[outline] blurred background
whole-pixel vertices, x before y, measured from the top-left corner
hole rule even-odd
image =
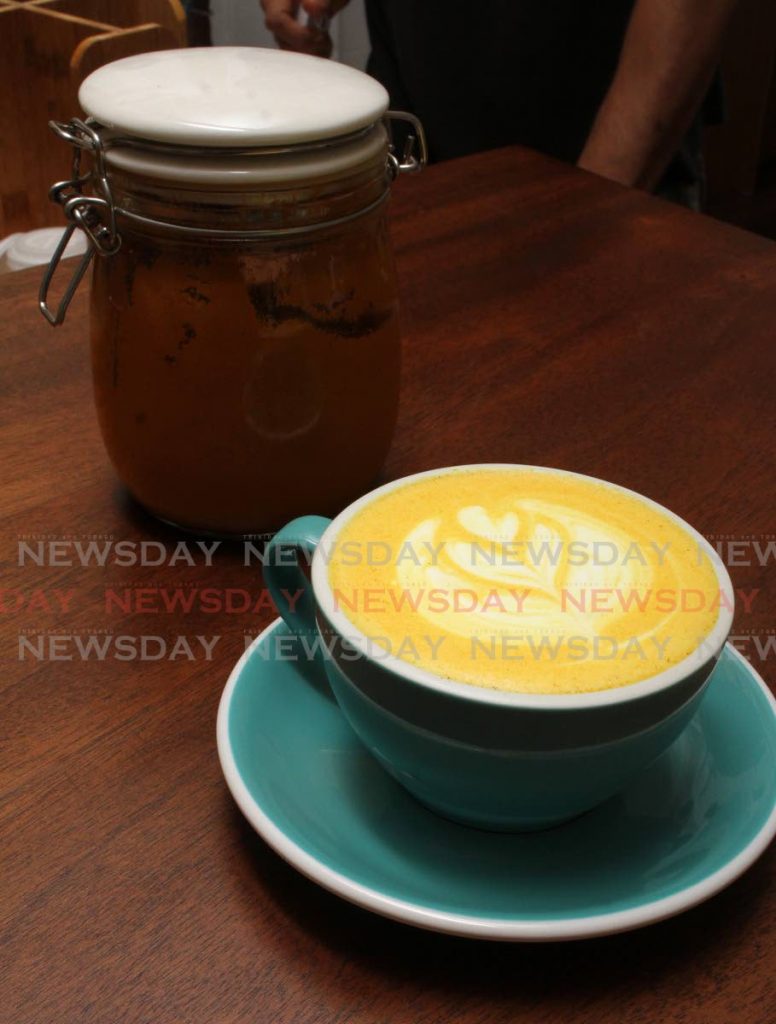
[[[47,225],[61,225],[61,212],[46,200],[50,183],[67,175],[69,156],[45,126],[50,118],[67,119],[77,112],[77,88],[84,77],[101,64],[135,53],[175,46],[225,44],[275,46],[257,0],[53,0],[0,0],[0,239]],[[776,0],[742,0],[727,36],[722,69],[727,114],[723,123],[706,129],[704,144],[708,178],[707,213],[776,239]],[[354,0],[332,21],[333,58],[363,69],[370,49],[362,0]]]
[[[196,12],[209,9],[210,14],[205,16],[211,27],[211,40],[214,45],[233,45],[239,40],[242,45],[275,46],[272,35],[265,27],[258,0],[211,0],[209,2],[186,4],[193,33],[202,28],[202,18]],[[352,0],[332,22],[333,58],[364,70],[369,52],[369,41],[363,0]]]

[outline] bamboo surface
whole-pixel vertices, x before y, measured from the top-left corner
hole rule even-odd
[[[50,184],[69,176],[70,155],[65,146],[48,128],[49,119],[64,120],[81,113],[76,94],[83,79],[99,66],[133,54],[185,45],[185,19],[179,0],[31,0],[15,2],[0,0],[0,238],[14,232],[63,223],[61,211],[48,200]]]

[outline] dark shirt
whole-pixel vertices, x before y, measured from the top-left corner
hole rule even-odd
[[[567,161],[576,161],[614,75],[634,0],[471,0],[465,3],[451,0],[365,0],[372,48],[367,70],[388,88],[392,107],[416,113],[425,126],[432,161],[511,144],[522,144]],[[669,169],[668,176],[695,173],[680,156]]]

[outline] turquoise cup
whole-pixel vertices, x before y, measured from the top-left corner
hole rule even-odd
[[[677,738],[695,713],[732,625],[733,589],[727,571],[715,551],[696,531],[665,509],[660,509],[683,525],[712,560],[724,597],[715,627],[693,655],[646,680],[608,690],[565,695],[506,692],[454,682],[387,653],[356,628],[336,605],[328,576],[327,554],[349,518],[378,496],[415,478],[481,467],[455,467],[394,481],[357,500],[333,520],[308,515],[294,520],[277,533],[264,551],[264,580],[282,616],[291,629],[306,641],[301,647],[321,662],[338,705],[356,734],[382,767],[423,804],[446,818],[488,830],[525,831],[546,828],[578,816],[615,794]],[[300,565],[311,561],[310,579]]]

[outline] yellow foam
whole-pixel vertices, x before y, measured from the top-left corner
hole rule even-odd
[[[724,597],[709,557],[691,534],[667,515],[632,496],[602,484],[560,474],[495,469],[460,472],[409,483],[374,500],[345,524],[329,557],[329,578],[337,607],[361,632],[374,639],[375,646],[441,676],[472,685],[516,692],[572,693],[609,689],[642,680],[692,654],[715,625]]]

